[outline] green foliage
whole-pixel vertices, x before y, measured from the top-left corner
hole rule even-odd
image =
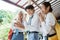
[[[1,10],[0,11],[0,40],[7,40],[8,36],[8,33],[10,29],[10,24],[13,18],[16,14],[9,11]]]
[[[3,21],[2,17],[1,19],[0,17],[0,23],[4,22]]]
[[[8,23],[10,23],[14,16],[14,13],[10,12],[11,11],[0,10],[0,23],[3,22],[3,24]]]
[[[6,29],[0,30],[0,39],[1,39],[4,40],[2,39],[7,40],[8,36],[9,28],[4,28]]]

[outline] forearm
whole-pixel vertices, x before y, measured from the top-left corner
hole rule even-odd
[[[14,26],[18,28],[23,29],[25,28],[23,24],[19,24],[15,23]]]
[[[23,29],[25,29],[24,25],[20,25],[19,27]]]

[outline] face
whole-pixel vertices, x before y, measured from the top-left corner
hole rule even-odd
[[[33,15],[34,13],[34,9],[28,9],[26,10],[29,15]]]
[[[41,12],[47,14],[48,10],[49,12],[49,7],[46,8],[42,3],[40,6]]]

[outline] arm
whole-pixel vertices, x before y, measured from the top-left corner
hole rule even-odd
[[[23,29],[25,28],[23,24],[18,22],[13,24],[15,25],[14,26],[18,28]]]

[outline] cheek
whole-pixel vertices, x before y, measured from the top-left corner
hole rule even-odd
[[[30,14],[33,12],[30,10],[29,13]]]
[[[46,13],[45,12],[45,9],[43,8],[42,7],[42,12]]]
[[[29,13],[31,11],[28,10],[25,12]]]
[[[26,12],[29,13],[29,11]]]
[[[22,18],[21,14],[20,17],[19,15],[20,19]]]
[[[31,15],[33,12],[34,11],[31,11]]]
[[[23,16],[20,17],[23,18]]]
[[[31,13],[33,14],[34,12],[32,9]]]

